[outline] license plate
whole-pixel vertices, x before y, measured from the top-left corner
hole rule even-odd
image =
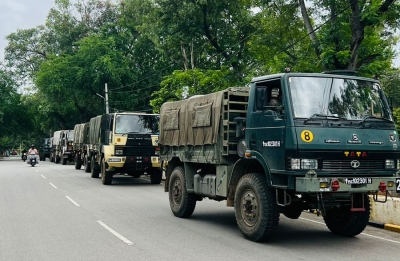
[[[400,178],[397,178],[396,181],[396,193],[400,193]]]
[[[347,178],[345,179],[345,183],[349,185],[357,185],[368,184],[372,184],[372,178],[366,178],[359,177],[355,178]]]

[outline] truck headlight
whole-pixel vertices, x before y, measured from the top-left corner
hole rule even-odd
[[[317,169],[318,167],[318,160],[316,159],[298,159],[292,158],[290,162],[292,164],[290,164],[291,169]]]
[[[385,168],[388,169],[395,169],[396,167],[396,163],[395,163],[396,161],[392,159],[386,159],[385,164]]]

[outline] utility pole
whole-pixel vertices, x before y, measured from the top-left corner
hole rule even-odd
[[[110,113],[109,112],[109,108],[108,93],[108,87],[106,82],[105,85],[105,100],[106,114]]]

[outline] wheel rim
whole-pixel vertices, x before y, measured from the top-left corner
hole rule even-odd
[[[182,196],[182,185],[180,179],[179,180],[178,178],[173,181],[172,196],[173,202],[175,205],[179,205],[181,204]]]
[[[257,224],[259,216],[259,213],[258,200],[255,194],[252,190],[249,189],[245,191],[244,192],[241,197],[240,204],[241,215],[243,219],[244,222],[249,226],[253,226]]]

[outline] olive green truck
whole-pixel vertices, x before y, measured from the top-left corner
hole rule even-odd
[[[254,241],[264,241],[272,237],[278,225],[280,213],[291,219],[297,219],[304,210],[312,210],[322,215],[329,230],[333,233],[344,236],[354,236],[362,232],[368,223],[370,212],[370,199],[384,203],[392,192],[400,192],[399,151],[398,135],[388,103],[378,81],[339,72],[325,73],[284,73],[254,78],[249,87],[229,88],[223,91],[194,97],[181,101],[163,103],[160,112],[160,160],[167,163],[165,191],[169,193],[170,208],[175,216],[183,218],[191,216],[198,201],[207,198],[219,201],[226,200],[228,206],[233,207],[238,227],[245,238]]]

